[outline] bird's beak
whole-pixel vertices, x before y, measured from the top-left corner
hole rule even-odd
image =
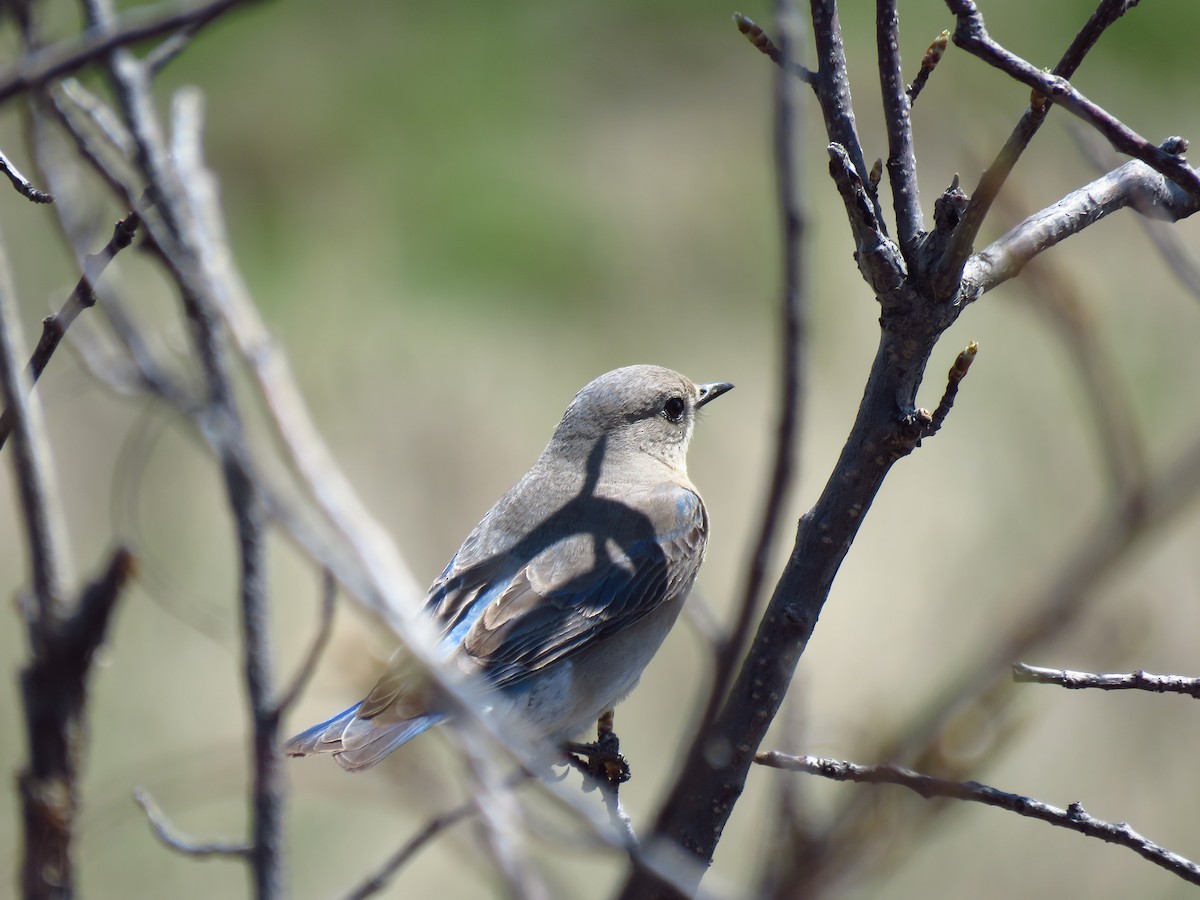
[[[703,384],[697,386],[698,394],[696,403],[696,407],[700,408],[712,400],[726,393],[734,388],[733,383],[721,382],[715,382],[711,383]]]

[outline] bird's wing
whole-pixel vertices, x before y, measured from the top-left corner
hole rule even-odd
[[[640,520],[639,536],[622,544],[621,538],[582,530],[545,550],[515,574],[504,589],[481,610],[462,638],[461,652],[497,687],[515,683],[586,646],[627,628],[690,586],[701,562],[707,534],[707,517],[701,499],[690,489],[665,485],[654,492],[654,518],[630,508],[625,515]]]

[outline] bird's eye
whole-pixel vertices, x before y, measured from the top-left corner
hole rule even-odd
[[[665,403],[663,409],[663,415],[670,421],[674,423],[680,422],[683,418],[686,411],[686,403],[681,397],[670,397]]]

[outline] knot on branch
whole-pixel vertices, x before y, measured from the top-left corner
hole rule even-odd
[[[956,173],[951,183],[943,193],[935,202],[934,209],[935,231],[948,234],[954,230],[960,222],[970,199],[960,187],[959,175]]]
[[[1189,141],[1185,138],[1181,136],[1170,136],[1163,141],[1159,146],[1163,152],[1182,158],[1186,153],[1189,147]]]

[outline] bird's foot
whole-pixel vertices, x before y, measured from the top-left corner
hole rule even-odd
[[[567,762],[592,779],[594,783],[613,789],[631,779],[629,762],[619,753],[620,743],[615,732],[602,730],[594,743],[569,743],[565,746]]]

